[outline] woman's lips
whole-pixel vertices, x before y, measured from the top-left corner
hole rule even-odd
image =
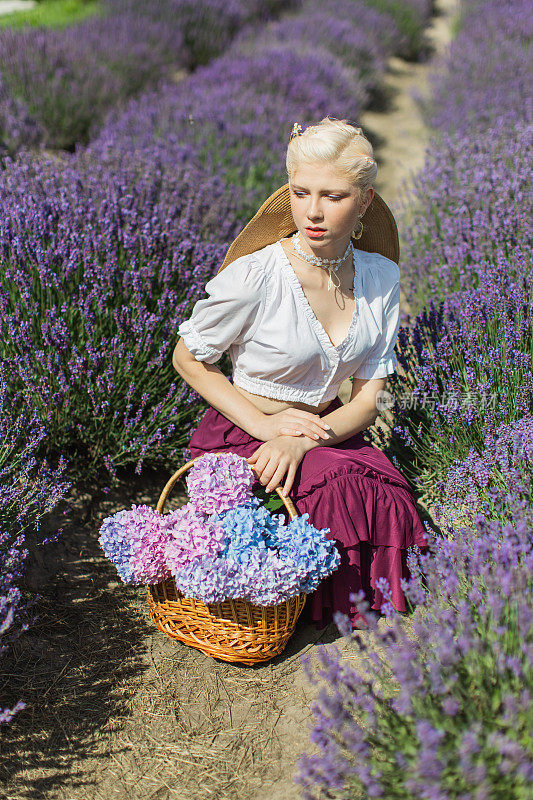
[[[325,229],[320,229],[306,228],[305,230],[308,236],[312,238],[319,238],[326,232]]]

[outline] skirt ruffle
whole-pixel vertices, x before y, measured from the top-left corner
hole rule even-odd
[[[360,433],[334,447],[321,446],[306,453],[298,468],[290,494],[299,514],[308,513],[310,522],[317,528],[329,528],[328,538],[335,540],[341,555],[341,563],[338,569],[309,596],[307,614],[320,629],[330,622],[334,611],[340,611],[349,617],[354,627],[362,621],[349,595],[363,590],[371,608],[379,612],[385,599],[375,582],[381,577],[387,578],[394,607],[404,613],[407,609],[400,579],[410,577],[406,560],[407,548],[417,545],[424,551],[427,546],[427,534],[417,511],[411,488],[406,480],[382,451],[365,441]],[[262,444],[210,406],[194,432],[189,445],[192,458],[212,451],[231,451],[249,457]],[[343,404],[337,397],[321,415],[326,415]],[[261,486],[257,480],[254,488]]]

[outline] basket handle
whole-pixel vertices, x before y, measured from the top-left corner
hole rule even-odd
[[[198,457],[186,463],[176,471],[168,481],[163,489],[157,504],[156,509],[158,512],[163,513],[165,504],[169,496],[172,489],[181,475],[191,467],[201,456]],[[297,510],[289,497],[283,496],[281,487],[277,486],[275,489],[285,506],[289,515],[291,520],[298,516]],[[225,455],[224,451],[219,453],[212,453],[215,455]],[[253,465],[251,468],[254,469]]]

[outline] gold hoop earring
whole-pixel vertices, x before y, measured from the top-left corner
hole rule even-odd
[[[359,219],[359,225],[360,227],[358,231],[356,232],[355,228],[352,233],[352,238],[356,239],[356,240],[360,239],[363,233],[363,224],[361,219]]]

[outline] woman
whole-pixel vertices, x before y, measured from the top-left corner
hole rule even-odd
[[[211,404],[189,442],[192,458],[211,451],[232,451],[245,456],[268,492],[279,485],[316,527],[329,529],[341,553],[341,566],[308,600],[311,617],[320,628],[331,622],[334,610],[348,614],[354,628],[366,623],[349,596],[363,589],[372,609],[379,611],[384,600],[377,579],[387,578],[396,610],[407,610],[400,580],[409,576],[406,564],[407,546],[427,544],[425,530],[417,513],[409,484],[380,450],[365,442],[362,432],[376,421],[379,393],[398,364],[394,351],[399,325],[398,235],[392,213],[372,187],[377,171],[371,144],[360,130],[345,121],[327,118],[303,131],[295,122],[285,159],[290,184],[280,188],[264,204],[232,244],[218,274],[206,284],[207,297],[197,302],[191,317],[178,328],[180,337],[172,361],[178,373]],[[213,365],[227,349],[233,364],[233,384]],[[353,380],[350,401],[343,405],[337,396],[340,384],[350,376]]]

